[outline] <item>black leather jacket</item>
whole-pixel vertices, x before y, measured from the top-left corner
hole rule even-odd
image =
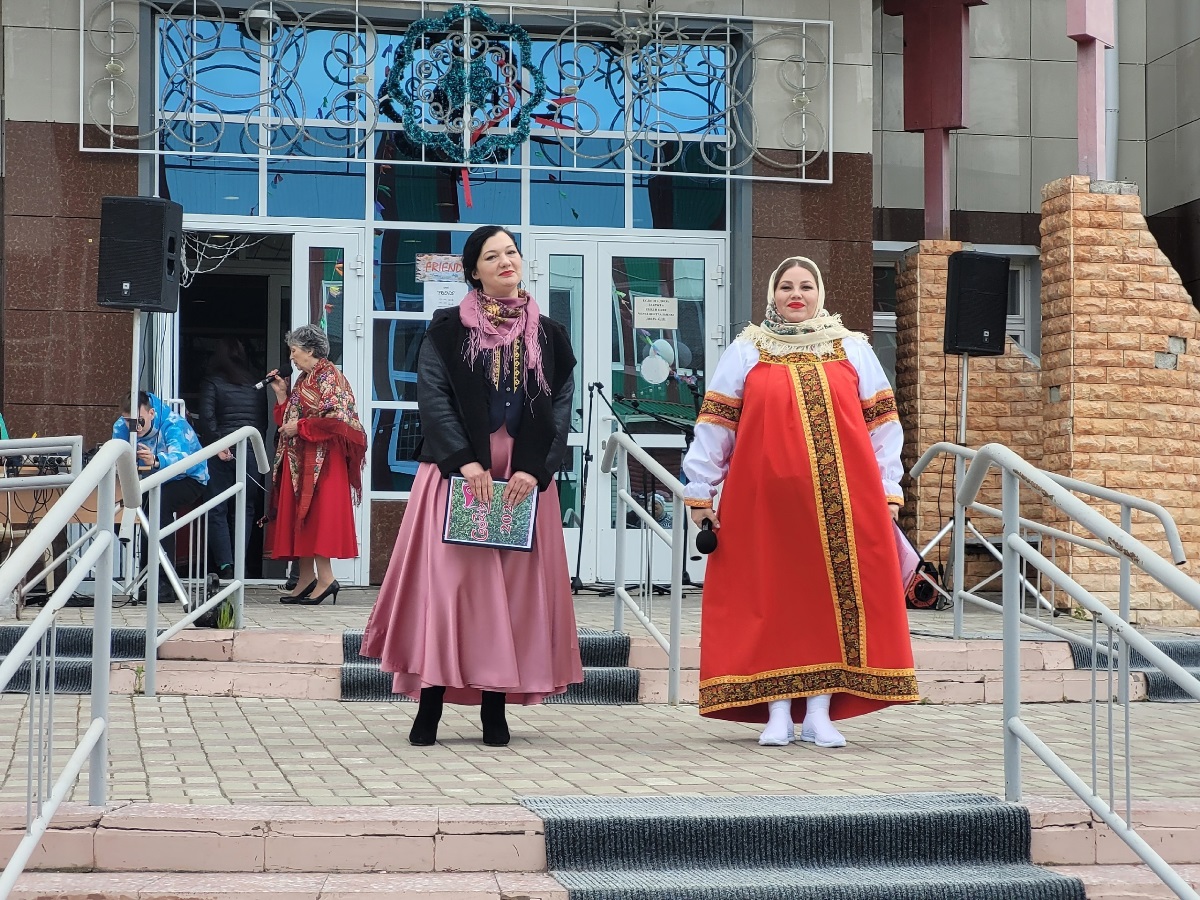
[[[246,425],[255,426],[262,434],[266,431],[268,406],[267,391],[256,389],[251,384],[232,384],[219,375],[213,375],[206,378],[201,385],[199,405],[199,433],[202,440],[206,444],[229,434]]]
[[[418,405],[423,438],[415,453],[417,460],[436,463],[445,478],[457,473],[462,466],[472,461],[491,468],[490,435],[493,429],[492,412],[493,391],[481,360],[469,368],[462,355],[467,335],[456,307],[436,313],[424,338],[418,357]],[[528,386],[520,392],[522,407],[520,418],[514,417],[513,471],[525,471],[537,479],[541,491],[547,489],[565,454],[574,391],[573,370],[576,362],[566,331],[558,322],[542,316],[540,332],[543,370],[550,388],[549,393]]]

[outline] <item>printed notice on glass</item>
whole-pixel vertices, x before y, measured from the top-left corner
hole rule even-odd
[[[424,307],[424,314],[431,317],[436,310],[457,306],[465,296],[469,289],[468,285],[462,282],[450,282],[426,281],[423,285]]]
[[[443,542],[479,547],[531,551],[533,544],[538,497],[538,491],[534,490],[519,504],[514,507],[502,503],[501,496],[507,481],[493,479],[493,501],[488,505],[475,496],[468,481],[457,474],[450,478],[443,530]]]
[[[633,326],[639,329],[647,329],[674,330],[678,328],[678,301],[675,297],[642,296],[634,295]]]

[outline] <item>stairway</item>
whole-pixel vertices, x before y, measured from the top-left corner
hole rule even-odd
[[[625,705],[638,703],[640,672],[629,666],[630,638],[625,634],[580,627],[578,633],[584,676],[583,684],[570,685],[564,694],[550,698],[544,702],[583,705]],[[408,699],[392,692],[392,676],[380,669],[379,660],[360,656],[363,630],[346,630],[343,635],[343,663],[341,673],[341,700],[346,701],[387,701]]]
[[[570,900],[1015,900],[1085,900],[1082,882],[1035,866],[1030,861],[1031,826],[1027,809],[982,794],[926,794],[886,796],[830,797],[633,797],[611,798],[555,797],[525,798],[521,802],[544,820],[548,869],[568,890]]]
[[[1196,702],[1194,698],[1141,654],[1130,648],[1130,670],[1144,673],[1146,681],[1146,700],[1160,702]],[[1195,677],[1200,678],[1200,640],[1183,638],[1152,640],[1152,644]],[[1074,642],[1070,643],[1074,663],[1077,669],[1091,669],[1093,657],[1092,647]],[[1101,660],[1101,666],[1107,666],[1107,658]],[[1114,657],[1113,668],[1117,669],[1117,661]]]
[[[59,626],[56,630],[55,646],[57,657],[55,688],[58,694],[88,694],[91,688],[93,629],[89,626]],[[145,629],[113,628],[111,634],[111,657],[114,662],[145,659]],[[0,660],[11,652],[27,629],[24,625],[0,625]],[[30,663],[26,659],[6,688],[6,693],[26,693],[29,689]]]

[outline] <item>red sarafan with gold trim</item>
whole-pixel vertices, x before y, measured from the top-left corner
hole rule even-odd
[[[702,614],[700,714],[738,721],[765,722],[768,701],[832,693],[830,716],[839,720],[919,698],[888,501],[871,433],[895,414],[895,402],[886,386],[865,396],[858,372],[839,339],[825,355],[799,351],[782,357],[761,354],[746,374],[736,425],[736,450],[731,455],[719,505],[720,545],[708,559]]]

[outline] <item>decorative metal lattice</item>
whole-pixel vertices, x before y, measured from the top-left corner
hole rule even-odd
[[[622,12],[606,18],[561,7],[527,7],[538,15],[522,25],[522,6],[503,6],[504,22],[484,5],[453,5],[440,15],[404,22],[370,21],[354,5],[302,13],[282,0],[260,0],[236,17],[211,0],[84,0],[93,7],[85,21],[86,47],[105,72],[84,85],[86,121],[106,135],[106,150],[203,155],[395,159],[397,143],[413,161],[469,166],[513,165],[517,149],[534,139],[548,168],[678,171],[684,173],[829,181],[828,135],[832,109],[831,27],[825,22],[774,22]],[[130,125],[139,112],[134,70],[142,11],[154,17],[156,96],[152,120],[139,129]],[[384,153],[371,139],[380,133],[389,145]]]

